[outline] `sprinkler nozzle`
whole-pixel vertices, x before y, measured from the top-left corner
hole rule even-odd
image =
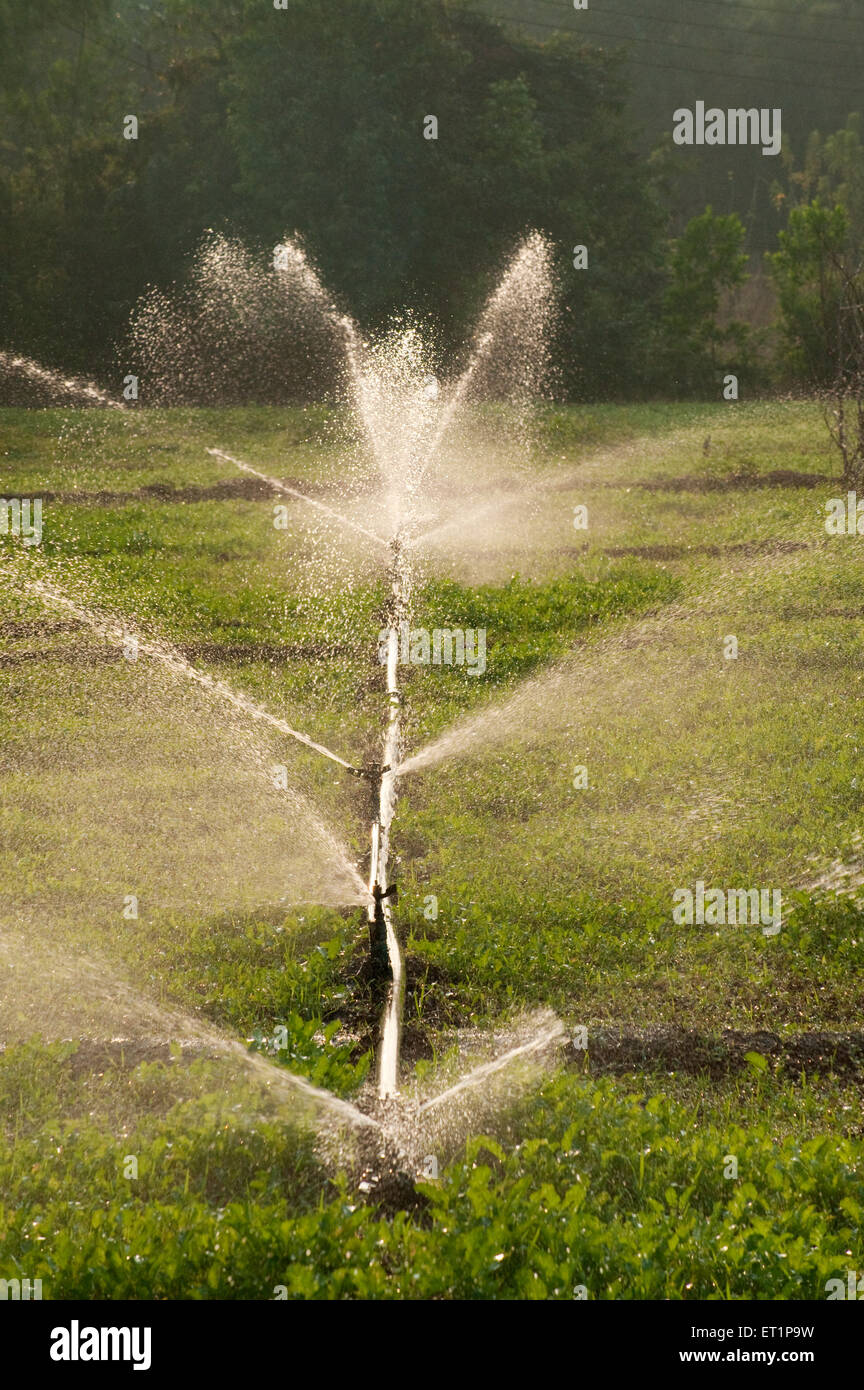
[[[351,768],[350,770],[352,775],[362,778],[366,778],[372,781],[377,781],[386,773],[392,771],[391,764],[369,763],[360,768]]]
[[[391,898],[396,899],[398,895],[397,885],[393,881],[386,889],[382,889],[380,885],[376,883],[372,888],[372,896],[377,906],[383,899]]]
[[[395,896],[396,884],[390,884],[387,889],[382,889],[381,884],[375,883],[371,890],[374,906],[373,916],[369,923],[370,941],[370,957],[373,973],[380,978],[392,978],[392,965],[390,961],[387,940],[387,927],[383,909],[383,899]]]

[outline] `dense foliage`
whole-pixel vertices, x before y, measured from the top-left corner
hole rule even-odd
[[[754,1064],[754,1081],[739,1088],[738,1109],[770,1112],[747,1127],[698,1113],[666,1097],[573,1076],[552,1083],[513,1132],[514,1114],[500,1138],[478,1136],[436,1181],[419,1186],[429,1205],[425,1212],[398,1211],[389,1221],[336,1184],[320,1196],[323,1176],[309,1138],[272,1118],[249,1122],[247,1091],[206,1089],[206,1064],[195,1064],[204,1093],[195,1101],[172,1100],[183,1085],[178,1066],[147,1064],[128,1076],[106,1072],[102,1097],[121,1084],[128,1102],[151,1110],[115,1138],[86,1115],[93,1091],[75,1078],[72,1046],[45,1048],[34,1043],[11,1049],[0,1060],[0,1099],[19,1115],[14,1145],[0,1136],[0,1228],[6,1277],[42,1278],[44,1298],[301,1299],[387,1298],[560,1299],[825,1299],[827,1280],[845,1277],[861,1249],[862,1191],[859,1144],[827,1134],[773,1136],[770,1108],[796,1104]],[[80,1119],[65,1119],[54,1088],[69,1108],[81,1108]],[[138,1157],[138,1177],[123,1176],[130,1155]],[[739,1176],[729,1178],[729,1153],[736,1157]]]
[[[744,343],[723,326],[742,318],[764,331],[773,316],[774,296],[759,268],[793,209],[813,200],[847,206],[855,238],[862,230],[862,161],[855,92],[845,78],[800,92],[801,65],[816,53],[820,70],[854,65],[864,29],[843,4],[716,6],[711,26],[674,0],[652,0],[652,13],[623,0],[612,13],[564,14],[529,0],[473,7],[461,0],[354,0],[336,7],[323,0],[293,0],[283,9],[259,0],[165,0],[160,4],[75,0],[28,7],[2,0],[0,11],[0,310],[3,345],[76,371],[118,381],[116,350],[132,308],[147,286],[175,281],[207,227],[238,234],[263,251],[287,233],[300,233],[337,297],[370,328],[409,302],[437,323],[445,347],[462,343],[507,250],[528,226],[546,231],[558,250],[557,282],[562,296],[555,389],[568,397],[696,393],[716,398],[723,371],[746,368],[750,387],[771,381],[770,340]],[[671,110],[697,101],[783,107],[784,141],[780,159],[766,159],[757,149],[672,149]],[[742,276],[717,273],[708,293],[682,275],[682,246],[698,250],[699,227],[715,245],[731,213],[743,219],[740,246],[760,287],[741,313],[731,301]],[[775,378],[801,378],[802,362],[784,351],[779,336]],[[574,267],[574,247],[588,247],[588,269]],[[438,118],[437,139],[423,138],[427,115]],[[138,118],[138,139],[123,138],[128,116]],[[719,211],[711,225],[700,220],[708,203]],[[322,382],[309,378],[302,389],[315,396]]]

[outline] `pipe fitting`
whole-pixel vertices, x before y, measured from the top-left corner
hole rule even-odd
[[[386,889],[382,889],[379,883],[374,884],[371,891],[373,899],[377,905],[383,900],[390,898],[396,900],[398,896],[397,886],[395,882],[391,882]]]
[[[359,775],[369,779],[371,781],[379,781],[384,774],[391,771],[391,764],[368,763],[359,771]]]

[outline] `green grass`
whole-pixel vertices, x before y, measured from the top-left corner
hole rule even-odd
[[[400,1212],[387,1221],[328,1183],[303,1135],[265,1117],[248,1123],[242,1090],[224,1087],[170,1104],[177,1079],[166,1066],[139,1066],[127,1104],[136,1121],[118,1140],[84,1114],[98,1102],[92,1083],[70,1078],[65,1047],[43,1051],[30,1045],[9,1051],[0,1062],[0,1089],[14,1128],[0,1150],[4,1198],[0,1216],[5,1276],[43,1278],[45,1298],[425,1298],[806,1299],[825,1297],[825,1283],[861,1263],[861,1143],[811,1130],[824,1121],[824,1108],[805,1086],[795,1095],[759,1077],[738,1087],[733,1116],[617,1084],[563,1078],[548,1087],[494,1136],[476,1137],[435,1183],[420,1184],[430,1206],[420,1221]],[[832,1088],[832,1104],[850,1110],[849,1100]],[[112,1077],[101,1077],[101,1091],[113,1098]],[[138,1157],[137,1178],[127,1178],[129,1157]],[[771,1126],[775,1110],[784,1118],[778,1133]]]
[[[459,493],[440,499],[462,528],[434,546],[416,591],[415,626],[487,629],[487,673],[410,666],[403,672],[409,752],[476,717],[476,733],[441,761],[403,780],[394,832],[400,928],[410,956],[409,1032],[424,1043],[417,1074],[429,1085],[461,1026],[482,1029],[548,1003],[568,1026],[759,1028],[785,1034],[860,1026],[864,943],[857,904],[813,890],[833,864],[857,869],[864,775],[859,740],[864,592],[857,539],[826,537],[824,501],[843,492],[816,407],[776,402],[739,405],[548,408],[515,505],[476,525]],[[173,1007],[266,1050],[277,1026],[288,1032],[275,1061],[344,1097],[357,1097],[369,1072],[376,1006],[360,974],[367,929],[330,851],[267,779],[278,763],[362,873],[369,826],[361,789],[330,764],[136,664],[105,660],[102,639],[66,629],[15,584],[26,570],[189,650],[191,660],[357,762],[379,750],[383,675],[374,655],[387,592],[373,559],[352,541],[335,551],[293,508],[288,532],[275,530],[268,497],[165,498],[141,488],[199,489],[240,476],[205,450],[215,444],[278,476],[301,479],[361,517],[364,498],[342,498],[334,418],[325,411],[2,412],[5,496],[49,494],[39,552],[0,537],[4,573],[0,678],[0,927],[33,956],[0,1019],[8,1037],[80,1036],[79,1004],[93,1037],[112,1015],[92,984],[51,992],[58,961],[90,960],[160,1006]],[[292,1297],[571,1297],[579,1285],[593,1298],[822,1298],[826,1280],[862,1266],[859,1089],[832,1076],[786,1079],[770,1070],[732,1079],[638,1073],[613,1080],[566,1072],[503,1111],[494,1133],[445,1153],[427,1213],[383,1215],[358,1200],[284,1111],[256,1095],[228,1061],[76,1064],[73,1047],[30,1041],[1,1055],[0,1277],[44,1277],[47,1297],[271,1297],[282,1284]],[[780,887],[785,911],[779,937],[754,927],[682,926],[671,920],[672,892],[699,879],[710,885]],[[477,477],[491,484],[510,467],[489,448],[476,454]],[[835,478],[813,487],[768,478],[780,471]],[[588,532],[572,528],[574,505],[588,506]],[[140,1156],[138,1180],[121,1176],[127,1154]],[[138,919],[121,915],[127,893],[140,896]],[[738,1156],[739,1178],[722,1176],[727,1154]],[[737,661],[722,656],[728,634],[738,637]]]

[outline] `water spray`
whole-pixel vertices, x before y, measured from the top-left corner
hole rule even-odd
[[[384,539],[348,517],[298,489],[293,487],[274,477],[264,474],[247,463],[218,448],[208,448],[207,452],[211,455],[232,463],[243,471],[265,483],[277,491],[303,502],[325,514],[336,521],[386,549],[388,544]]]
[[[110,395],[94,383],[47,368],[27,357],[0,351],[0,371],[20,376],[31,383],[47,390],[113,409],[124,410],[126,403]]]
[[[382,760],[369,762],[358,769],[319,747],[354,776],[369,781],[372,793],[368,890],[369,962],[372,980],[386,990],[380,1033],[379,1072],[379,1098],[384,1099],[396,1093],[404,984],[402,955],[391,914],[396,900],[396,885],[388,880],[389,834],[395,808],[395,786],[401,752],[403,695],[398,683],[399,632],[401,625],[409,620],[411,576],[406,538],[398,531],[388,542],[323,503],[259,471],[223,450],[211,447],[206,452],[231,463],[285,493],[320,510],[347,527],[389,549],[391,598],[388,608],[387,680],[387,719]]]
[[[148,639],[133,631],[131,625],[121,624],[86,607],[70,598],[50,583],[40,580],[23,580],[20,585],[21,591],[68,612],[80,622],[114,645],[124,649],[130,641],[134,643],[135,652],[149,656],[174,673],[191,681],[254,720],[265,723],[343,768],[352,775],[364,776],[364,769],[358,769],[341,756],[271,713],[243,693],[235,690],[224,681],[194,667],[181,653],[166,642]]]
[[[509,265],[478,326],[470,359],[459,380],[443,394],[429,370],[428,353],[416,329],[403,327],[381,342],[366,343],[352,320],[335,308],[300,247],[288,241],[276,265],[286,296],[302,308],[321,314],[343,343],[350,386],[359,417],[396,511],[392,536],[388,539],[300,489],[266,474],[219,448],[207,451],[360,536],[387,555],[391,595],[387,606],[386,719],[381,760],[358,767],[275,716],[246,696],[194,666],[167,644],[136,637],[138,649],[254,720],[264,722],[368,783],[371,795],[369,887],[351,869],[360,893],[366,894],[372,979],[385,991],[379,1049],[378,1096],[383,1101],[396,1094],[404,981],[403,958],[392,918],[397,890],[389,875],[389,846],[399,772],[413,768],[415,758],[402,767],[402,719],[404,700],[398,682],[399,634],[410,621],[412,583],[411,540],[417,521],[414,502],[451,425],[487,367],[492,344],[505,343],[511,358],[520,364],[515,383],[519,400],[527,398],[544,358],[543,332],[549,308],[549,248],[537,233],[528,236]],[[260,286],[232,245],[218,238],[200,262],[199,284],[216,288],[216,295],[202,300],[205,309],[218,308],[220,289],[234,290],[231,278],[236,273],[257,292]],[[124,646],[130,631],[84,608],[38,580],[24,587],[32,594],[61,607],[113,643]],[[29,378],[104,405],[122,406],[90,383],[61,378],[26,360],[0,354],[0,368],[23,371]],[[161,304],[168,324],[185,322],[181,311],[171,319],[171,305],[163,298]],[[188,335],[177,333],[178,351],[185,352]],[[144,315],[144,327],[155,322],[153,312]],[[156,342],[173,347],[163,332]]]

